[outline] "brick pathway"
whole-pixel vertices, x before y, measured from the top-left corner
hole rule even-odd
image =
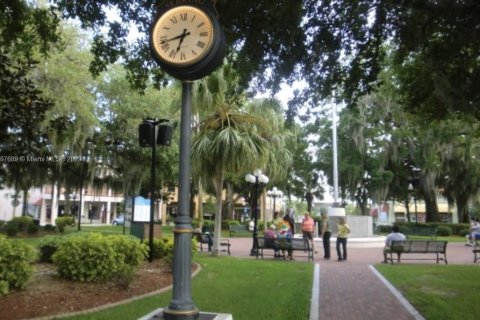
[[[381,241],[366,244],[356,243],[354,239],[349,239],[348,250],[348,262],[336,262],[335,239],[332,239],[332,260],[323,260],[323,249],[321,241],[315,241],[315,246],[318,252],[314,260],[319,266],[320,271],[318,292],[319,296],[318,301],[312,301],[313,316],[310,320],[360,320],[393,319],[397,320],[408,319],[423,319],[403,298],[390,290],[388,283],[384,283],[371,266],[383,261],[382,250],[383,245]],[[467,247],[462,243],[449,243],[447,249],[447,256],[449,264],[473,264],[473,255],[471,247]],[[252,238],[230,238],[232,245],[232,255],[244,257],[248,257],[252,244]],[[411,261],[407,263],[426,263],[432,264],[436,261],[423,261]],[[295,260],[308,259],[298,255]]]

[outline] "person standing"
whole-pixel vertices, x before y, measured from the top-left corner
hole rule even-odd
[[[301,224],[302,228],[302,232],[304,241],[309,241],[312,249],[312,252],[315,252],[314,243],[314,232],[315,222],[313,218],[311,217],[310,212],[309,213],[308,211],[304,213],[304,217]]]
[[[387,263],[388,262],[387,258],[387,254],[390,253],[390,249],[391,247],[392,241],[404,241],[406,240],[406,236],[400,232],[398,225],[393,225],[392,230],[392,232],[388,234],[385,240],[385,246],[383,251],[384,259],[383,263]],[[397,253],[398,259],[400,259],[400,253]]]
[[[348,235],[351,231],[350,228],[343,217],[339,217],[338,229],[338,233],[336,243],[337,258],[338,257],[337,261],[346,261],[347,259],[347,239]]]
[[[321,209],[321,232],[320,237],[322,238],[324,251],[324,259],[329,261],[330,257],[330,244],[331,230],[328,215],[325,209]]]

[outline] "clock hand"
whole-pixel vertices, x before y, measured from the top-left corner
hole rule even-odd
[[[161,39],[160,44],[163,44],[167,42],[182,38],[183,36],[183,39],[186,35],[190,35],[189,31],[188,33],[184,35],[182,32],[182,34],[169,39],[162,40]]]
[[[181,45],[183,42],[186,36],[190,35],[192,33],[188,32],[187,33],[187,29],[184,29],[182,34],[180,36],[180,40],[176,51],[178,52],[180,49]]]

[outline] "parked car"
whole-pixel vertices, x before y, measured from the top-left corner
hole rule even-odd
[[[123,214],[118,216],[112,220],[112,225],[124,225],[125,221],[125,214],[124,216]]]

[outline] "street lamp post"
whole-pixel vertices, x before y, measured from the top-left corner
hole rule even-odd
[[[264,175],[260,169],[256,169],[253,174],[248,173],[245,177],[246,181],[251,184],[252,188],[251,193],[252,215],[254,219],[253,239],[251,252],[250,255],[252,256],[256,256],[258,251],[257,228],[258,214],[260,210],[258,205],[258,201],[260,193],[261,188],[269,182],[269,178],[265,175]]]
[[[150,204],[149,238],[149,262],[153,262],[153,250],[154,222],[155,197],[156,183],[155,185],[156,175],[156,144],[169,146],[171,141],[172,127],[167,124],[168,120],[166,119],[144,119],[142,124],[139,125],[139,142],[141,147],[151,147],[151,159]]]
[[[273,206],[272,215],[275,213],[276,209],[276,198],[281,197],[283,196],[283,192],[277,189],[277,187],[273,187],[272,190],[267,191],[267,196],[271,198],[273,198]]]

